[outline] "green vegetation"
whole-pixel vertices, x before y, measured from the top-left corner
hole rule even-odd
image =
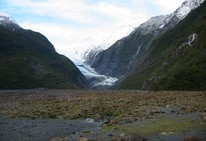
[[[183,20],[176,26],[172,29],[163,34],[158,38],[153,41],[151,48],[143,62],[140,66],[120,84],[119,88],[128,89],[141,89],[164,90],[206,90],[206,53],[206,39],[205,41],[206,33],[206,1],[200,7],[194,10]],[[187,45],[178,50],[178,48],[189,39],[187,38],[194,33],[198,35],[197,39],[192,43],[192,46]]]
[[[200,121],[194,121],[189,119],[183,120],[182,118],[176,117],[175,119],[170,117],[166,118],[153,119],[139,122],[136,123],[136,124],[125,126],[120,126],[118,130],[121,130],[119,131],[129,134],[127,135],[132,135],[138,133],[143,137],[146,137],[150,135],[169,135],[177,133],[183,133],[187,131],[193,131],[203,129],[201,130],[206,131],[206,128],[204,124],[199,124],[202,122]]]
[[[179,109],[178,113],[204,112],[206,105],[206,97],[204,92],[146,92],[124,91],[110,91],[112,92],[104,91],[101,92],[97,91],[69,91],[64,90],[60,91],[43,91],[38,93],[32,92],[22,92],[18,93],[14,91],[13,94],[0,94],[0,101],[1,105],[0,110],[0,116],[12,117],[35,118],[48,118],[71,119],[87,119],[85,118],[102,119],[109,118],[111,123],[131,122],[143,118],[153,118],[164,113],[164,108],[168,105],[175,108],[175,107]],[[16,100],[13,106],[9,106],[13,100]]]
[[[82,84],[81,81],[85,80],[80,72],[72,62],[64,56],[57,54],[52,44],[42,35],[33,31],[20,29],[14,32],[4,28],[0,26],[0,85],[0,89],[18,89],[23,88],[23,89],[40,87],[49,88],[80,88]]]

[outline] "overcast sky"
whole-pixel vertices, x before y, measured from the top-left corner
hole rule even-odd
[[[150,17],[164,14],[168,14],[174,11],[185,0],[0,0],[0,10],[5,12],[12,16],[15,21],[21,26],[27,29],[31,29],[40,32],[45,35],[54,45],[58,52],[69,55],[63,51],[68,50],[69,45],[73,42],[77,42],[89,35],[96,35],[103,32],[107,33],[113,30],[115,26],[128,24],[135,23],[139,24],[145,21]]]

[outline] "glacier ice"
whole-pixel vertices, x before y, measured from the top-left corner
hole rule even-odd
[[[84,64],[80,64],[82,65],[77,65],[77,66],[79,69],[84,75],[88,80],[92,80],[90,84],[91,87],[106,86],[111,86],[115,84],[115,82],[119,81],[118,80],[117,78],[109,76],[103,75],[98,74],[95,70],[88,65]]]

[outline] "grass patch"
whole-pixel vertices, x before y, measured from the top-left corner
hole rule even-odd
[[[205,124],[201,124],[200,121],[184,120],[176,118],[177,119],[171,118],[161,118],[163,119],[147,120],[143,121],[138,123],[134,125],[122,126],[118,129],[121,130],[121,131],[130,135],[136,134],[137,133],[144,137],[148,136],[149,135],[157,135],[163,133],[181,133],[185,131],[190,131],[201,130],[206,131],[206,127]]]

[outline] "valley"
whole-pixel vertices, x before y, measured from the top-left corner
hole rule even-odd
[[[77,2],[71,3],[72,10],[65,10],[60,14],[55,10],[58,14],[47,15],[56,6],[63,10],[64,5],[70,5],[68,1],[53,3],[52,9],[43,14],[41,10],[51,8],[46,1],[42,2],[29,0],[26,5],[15,3],[18,7],[25,6],[30,2],[32,6],[40,6],[38,15],[43,22],[37,26],[33,20],[33,26],[41,27],[50,37],[59,46],[54,46],[46,36],[39,32],[22,28],[13,18],[0,10],[0,141],[7,141],[206,141],[206,39],[206,0],[186,0],[173,13],[151,17],[142,24],[136,22],[148,17],[140,12],[140,20],[135,20],[136,16],[130,13],[130,9],[123,7],[119,9],[101,2],[97,2],[91,6],[81,0]],[[92,11],[83,16],[78,16],[74,18],[72,12],[80,14],[81,9],[97,11],[92,22],[90,18]],[[116,15],[116,19],[130,15],[130,21],[122,22],[113,19],[109,25],[108,21],[112,15]],[[26,18],[39,19],[32,12]],[[43,23],[53,21],[56,16],[57,20],[53,24]],[[59,54],[59,49],[63,49],[63,55]],[[12,13],[16,16],[21,10]],[[97,21],[104,18],[103,23]],[[79,23],[76,18],[81,18]],[[28,24],[25,20],[23,25]],[[22,14],[19,20],[23,19]],[[107,12],[111,12],[109,17]]]
[[[68,45],[67,49],[72,51],[64,52],[64,55],[59,54],[53,44],[42,34],[31,30],[24,29],[20,26],[8,15],[3,12],[0,13],[0,50],[1,48],[0,57],[3,58],[0,62],[1,67],[0,70],[0,89],[29,89],[33,88],[74,89],[111,89],[166,90],[190,90],[201,91],[206,90],[205,83],[205,42],[204,38],[205,34],[205,4],[204,0],[186,0],[173,12],[169,14],[152,17],[148,20],[138,26],[136,23],[115,27],[115,32],[101,33],[96,36],[91,35],[86,39],[79,38],[78,43],[73,43]]]
[[[153,141],[162,140],[171,141],[175,140],[182,141],[184,137],[196,136],[202,141],[206,139],[206,102],[206,92],[185,92],[175,91],[171,92],[167,91],[158,92],[144,91],[134,91],[130,90],[118,91],[64,90],[34,89],[32,90],[4,90],[0,91],[0,112],[1,132],[0,139],[5,140],[9,139],[14,140],[61,140],[69,141],[74,140],[103,140],[107,141],[114,140],[133,140],[138,141],[142,138]],[[10,136],[11,133],[13,137]]]

